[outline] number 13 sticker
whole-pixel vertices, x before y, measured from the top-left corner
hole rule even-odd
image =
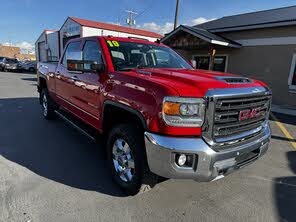
[[[112,41],[108,40],[107,43],[108,43],[110,47],[119,47],[120,46],[118,42],[119,41]]]

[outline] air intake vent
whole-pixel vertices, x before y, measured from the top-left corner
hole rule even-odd
[[[236,76],[232,77],[233,76],[228,77],[222,76],[224,77],[218,76],[220,77],[216,77],[216,79],[222,81],[226,82],[230,84],[243,84],[252,83],[252,80],[244,77],[234,77]]]

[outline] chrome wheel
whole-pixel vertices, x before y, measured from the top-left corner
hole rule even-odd
[[[118,174],[121,180],[125,182],[130,182],[133,178],[135,171],[135,165],[133,156],[130,147],[126,141],[122,139],[118,139],[114,142],[112,151],[113,155],[113,162],[114,168]]]
[[[45,116],[49,115],[48,114],[48,104],[47,97],[44,93],[42,100],[43,114]]]

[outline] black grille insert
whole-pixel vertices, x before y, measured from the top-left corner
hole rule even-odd
[[[240,134],[249,131],[256,129],[262,125],[266,119],[268,112],[270,104],[271,95],[253,96],[247,96],[236,98],[220,98],[216,101],[214,118],[213,135],[214,139],[228,137]]]

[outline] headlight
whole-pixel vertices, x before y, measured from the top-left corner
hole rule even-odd
[[[204,121],[205,109],[205,103],[204,99],[198,98],[173,97],[165,97],[163,103],[163,108],[162,112],[163,118],[166,124],[171,126],[188,127],[201,127]]]

